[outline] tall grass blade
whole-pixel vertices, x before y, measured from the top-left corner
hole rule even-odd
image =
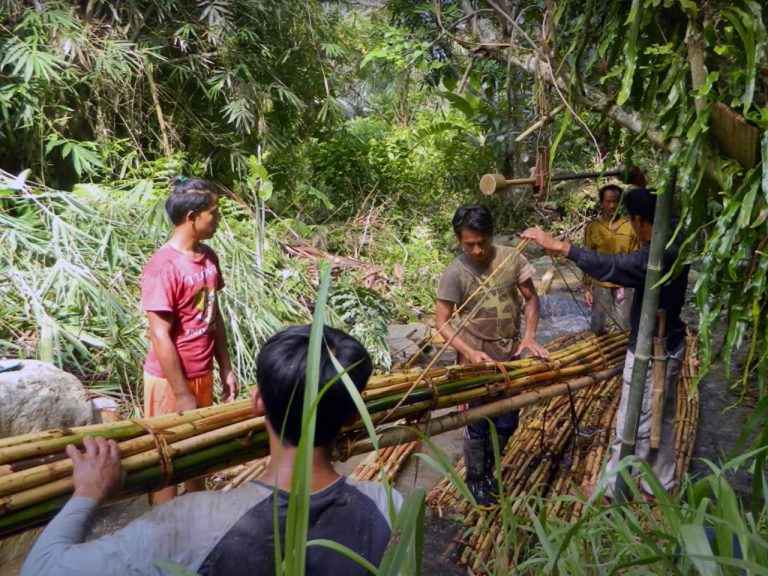
[[[285,572],[291,576],[304,576],[306,568],[306,544],[308,536],[308,525],[316,415],[312,409],[319,392],[320,362],[323,343],[323,333],[325,313],[330,281],[330,271],[328,265],[321,266],[320,287],[315,306],[310,336],[302,415],[302,435],[297,448],[288,507],[285,538],[286,553],[285,558]]]

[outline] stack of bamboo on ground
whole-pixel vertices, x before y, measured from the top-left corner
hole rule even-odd
[[[516,522],[525,521],[531,506],[536,514],[543,500],[527,496],[566,495],[594,485],[604,464],[613,434],[622,378],[618,376],[596,386],[583,389],[572,395],[560,396],[547,403],[534,406],[523,411],[519,429],[510,440],[502,460],[503,495],[511,503],[511,512]],[[461,562],[470,566],[475,573],[492,561],[498,561],[500,552],[506,549],[503,518],[500,510],[482,512],[470,508],[448,478],[444,478],[428,495],[428,504],[442,514],[456,514],[465,519],[457,536],[459,540],[458,556]],[[698,369],[695,340],[689,337],[687,355],[682,375],[678,383],[676,427],[677,478],[681,478],[689,466],[698,417],[698,394],[693,388]],[[546,506],[546,515],[574,522],[581,516],[581,504],[574,498],[553,498]],[[500,555],[507,561],[514,561],[515,550],[507,550]],[[465,469],[461,459],[456,466],[456,472],[464,477]]]
[[[381,479],[382,472],[390,482],[394,481],[396,477],[406,464],[410,456],[415,449],[418,443],[414,441],[403,444],[385,447],[381,449],[378,453],[372,452],[361,462],[349,476],[352,479],[364,481],[375,481]]]
[[[85,435],[117,439],[127,475],[125,485],[116,500],[153,490],[191,478],[203,476],[268,455],[268,443],[263,419],[252,416],[249,400],[159,417],[27,434],[0,440],[0,537],[45,522],[65,504],[73,488],[71,462],[63,451],[67,444],[81,445]],[[469,402],[517,395],[579,376],[588,375],[621,362],[626,348],[626,334],[620,333],[596,338],[578,339],[553,352],[548,361],[528,359],[513,362],[439,368],[423,373],[417,371],[373,377],[363,396],[373,421],[378,424],[397,422],[404,418],[417,419],[435,409],[453,407]],[[348,449],[365,438],[360,422],[350,428],[340,443]]]
[[[407,463],[410,456],[419,442],[414,441],[403,444],[385,447],[378,451],[369,453],[348,476],[354,480],[373,481],[380,479],[383,471],[389,481],[394,481]],[[270,457],[268,456],[245,464],[239,465],[223,472],[217,476],[212,489],[225,491],[236,488],[249,481],[260,478],[269,465]]]

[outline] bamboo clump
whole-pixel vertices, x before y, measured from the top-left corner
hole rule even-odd
[[[103,436],[117,440],[127,478],[117,500],[242,464],[268,455],[268,444],[263,418],[253,417],[248,400],[161,417],[42,432],[0,440],[0,537],[45,522],[63,506],[73,488],[71,462],[63,451],[67,444],[81,445],[85,435]],[[373,377],[362,397],[376,424],[393,423],[407,417],[414,421],[436,409],[453,407],[472,401],[522,396],[574,377],[584,376],[617,364],[625,353],[626,335],[619,333],[596,338],[564,338],[560,347],[549,345],[553,351],[548,361],[527,359],[500,364],[492,363],[470,366],[454,366]],[[358,422],[348,428],[340,444],[349,449],[366,440],[362,423]],[[257,473],[252,471],[245,478],[257,477]]]
[[[573,394],[573,406],[567,394],[522,411],[520,426],[509,442],[502,459],[503,498],[508,502],[516,522],[527,522],[529,505],[537,515],[542,506],[547,517],[563,519],[572,523],[580,519],[582,503],[576,498],[545,498],[578,493],[595,485],[606,460],[611,440],[614,435],[615,420],[621,388],[621,377],[617,376],[596,386],[585,388]],[[497,510],[484,512],[473,509],[467,504],[449,478],[445,478],[429,492],[427,503],[442,515],[456,514],[464,519],[457,535],[459,561],[477,573],[503,556],[503,562],[514,562],[517,551],[506,546],[502,513]],[[694,386],[698,371],[696,340],[689,336],[687,353],[677,392],[676,439],[677,468],[676,475],[678,486],[690,463],[699,411],[698,394]],[[521,529],[512,541],[518,546],[524,546],[524,535]],[[462,459],[454,468],[462,477],[466,474]],[[532,496],[545,496],[543,500]]]

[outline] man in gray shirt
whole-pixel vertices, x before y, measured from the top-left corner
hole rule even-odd
[[[275,574],[275,509],[280,537],[284,541],[285,521],[296,452],[302,429],[302,409],[310,326],[295,326],[279,332],[262,347],[257,364],[258,389],[251,395],[255,415],[265,415],[272,457],[270,466],[261,479],[227,492],[199,492],[175,499],[155,509],[110,536],[84,542],[98,507],[119,485],[122,475],[118,445],[112,440],[85,438],[85,453],[70,445],[67,450],[74,463],[74,496],[44,530],[24,564],[22,576],[85,576],[162,574],[154,560],[168,559],[202,575]],[[391,523],[388,510],[398,510],[402,500],[397,492],[388,493],[380,483],[353,481],[336,473],[330,459],[331,448],[342,426],[356,416],[355,406],[341,379],[331,385],[317,406],[309,518],[309,539],[330,539],[349,548],[378,567],[391,534]],[[359,390],[364,389],[373,367],[367,352],[355,339],[336,329],[325,327],[319,387],[338,376],[329,349]],[[332,549],[314,545],[307,550],[307,574],[368,574],[367,570]]]

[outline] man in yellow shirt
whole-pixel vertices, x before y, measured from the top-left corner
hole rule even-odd
[[[615,184],[607,184],[598,190],[601,215],[587,225],[585,232],[585,247],[596,252],[604,254],[617,254],[634,252],[639,246],[637,239],[629,220],[616,214],[624,190]],[[632,288],[624,288],[611,283],[598,281],[584,274],[584,300],[591,309],[591,330],[597,334],[606,333],[614,321],[621,330],[629,330],[629,316],[633,292]]]

